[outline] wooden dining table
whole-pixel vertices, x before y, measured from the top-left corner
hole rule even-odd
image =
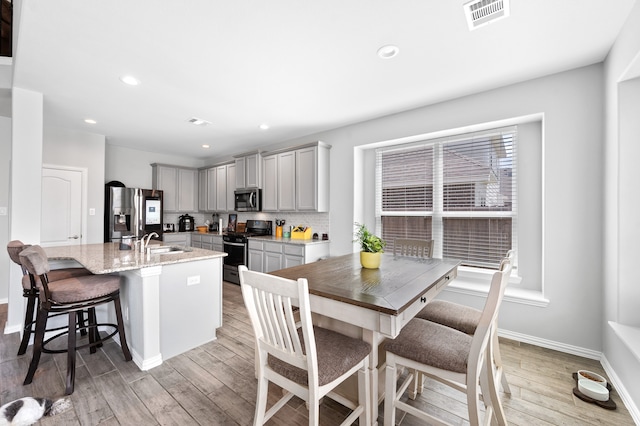
[[[377,425],[378,405],[384,396],[378,389],[383,391],[384,387],[379,385],[379,346],[385,339],[397,337],[403,327],[456,276],[460,261],[449,259],[430,259],[396,256],[384,254],[379,269],[365,269],[360,265],[359,253],[354,253],[271,272],[270,274],[290,279],[307,278],[309,287],[310,302],[314,323],[366,341],[372,346],[369,369],[372,396],[371,411],[372,424]]]

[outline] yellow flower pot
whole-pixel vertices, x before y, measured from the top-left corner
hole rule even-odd
[[[378,269],[380,265],[381,261],[381,252],[376,253],[368,252],[360,252],[360,259],[362,267],[369,269]]]

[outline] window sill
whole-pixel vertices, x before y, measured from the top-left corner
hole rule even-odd
[[[622,324],[613,321],[609,321],[609,325],[613,330],[614,332],[627,347],[631,351],[638,361],[640,361],[640,328]]]
[[[456,279],[449,283],[445,290],[446,291],[480,297],[484,297],[488,294],[490,281],[494,271],[465,267],[460,267],[458,271],[458,275]],[[545,298],[541,291],[516,288],[509,286],[520,284],[522,279],[518,276],[512,273],[509,281],[509,285],[505,292],[504,301],[523,304],[540,307],[545,307],[549,305],[549,300]]]

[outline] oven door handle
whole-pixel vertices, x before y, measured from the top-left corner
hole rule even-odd
[[[245,246],[245,243],[237,243],[224,241],[223,244],[224,245],[236,246],[243,247]]]

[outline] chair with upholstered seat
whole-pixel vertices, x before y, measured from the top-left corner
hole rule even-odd
[[[415,317],[404,327],[396,338],[385,342],[386,358],[384,422],[385,426],[395,425],[396,408],[418,417],[421,421],[439,424],[447,424],[442,420],[401,400],[402,395],[414,379],[416,371],[462,392],[466,393],[470,425],[479,425],[481,421],[481,412],[479,408],[480,392],[481,386],[485,412],[484,423],[487,424],[495,419],[499,425],[505,425],[506,421],[497,390],[497,385],[493,373],[492,333],[511,270],[511,261],[506,259],[503,269],[494,273],[486,302],[474,334],[471,336],[449,327]],[[403,367],[407,368],[409,372],[397,390],[397,372]]]
[[[468,306],[442,300],[433,300],[426,305],[415,317],[424,319],[450,327],[469,335],[474,334],[481,317],[482,311]],[[511,393],[507,379],[504,373],[497,334],[497,324],[495,324],[492,331],[492,340],[494,356],[495,371],[496,381],[501,382],[505,393]],[[501,270],[506,267],[506,258],[512,266],[515,255],[514,251],[510,250],[502,261],[499,269]],[[420,384],[418,388],[418,393],[420,393],[422,385]]]
[[[433,256],[434,240],[406,239],[394,239],[393,253],[395,257],[397,255],[404,256],[430,258]]]
[[[70,394],[74,391],[76,350],[88,346],[92,348],[119,333],[120,345],[126,362],[132,359],[126,340],[119,296],[121,277],[117,275],[84,275],[56,281],[49,280],[48,275],[50,270],[46,254],[40,246],[34,245],[20,252],[20,262],[31,275],[39,277],[39,298],[32,358],[24,384],[31,383],[38,366],[40,358],[42,352],[56,353],[67,352],[66,394]],[[65,331],[44,341],[47,322],[49,314],[68,313],[68,326]],[[76,347],[76,332],[77,328],[76,317],[77,312],[83,310],[89,310],[89,343]],[[117,324],[97,323],[95,316],[95,307],[110,302],[114,303]],[[49,350],[45,348],[46,343],[67,333],[67,350]],[[98,327],[113,327],[113,332],[101,338],[98,332]]]
[[[26,352],[31,336],[34,332],[34,315],[39,293],[38,289],[39,277],[30,275],[26,269],[22,265],[19,256],[21,251],[31,246],[25,244],[18,240],[8,242],[7,249],[10,259],[21,267],[23,274],[21,282],[23,290],[23,296],[27,299],[27,303],[25,315],[22,340],[18,351],[18,355],[22,355]],[[49,281],[56,281],[86,275],[91,275],[91,272],[84,268],[60,268],[62,269],[51,270],[48,275]],[[78,322],[84,323],[83,311],[78,311]],[[82,330],[83,335],[87,333]]]
[[[300,278],[296,281],[248,270],[245,266],[239,266],[239,273],[242,293],[254,331],[256,346],[258,387],[254,421],[254,425],[263,425],[295,395],[307,402],[309,413],[309,425],[318,425],[320,399],[326,396],[353,410],[342,424],[351,424],[358,418],[361,425],[370,425],[370,386],[367,371],[371,346],[363,341],[312,325],[307,279]],[[332,392],[336,386],[354,374],[358,375],[358,403]],[[283,388],[285,394],[267,411],[266,407],[269,381]],[[296,322],[296,309],[299,315],[299,323]]]

